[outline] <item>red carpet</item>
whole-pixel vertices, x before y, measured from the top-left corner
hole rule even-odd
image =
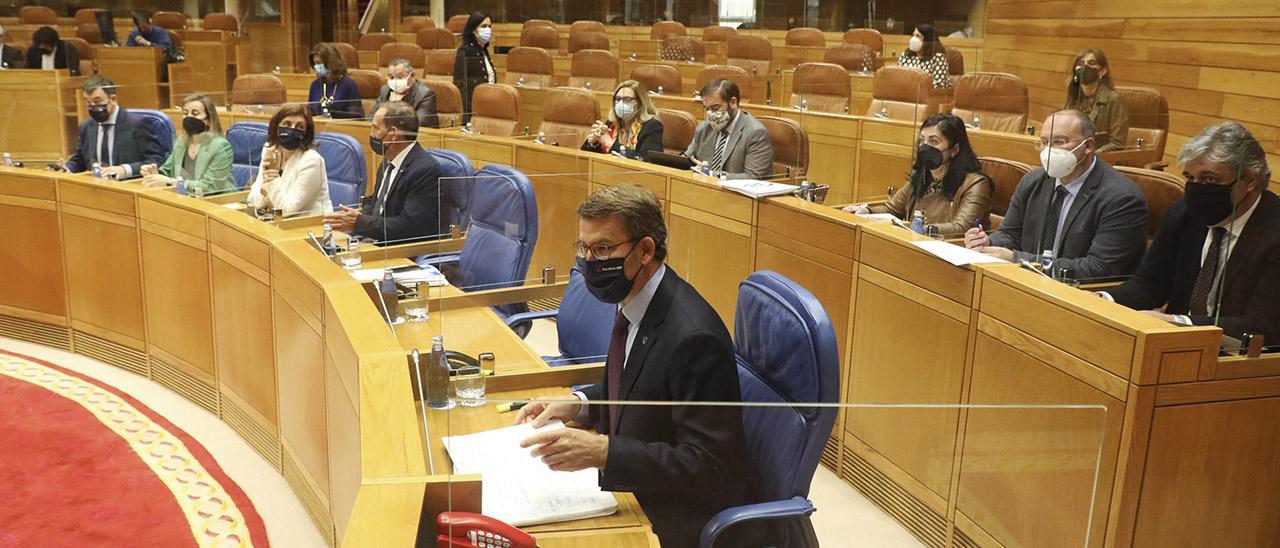
[[[267,546],[266,528],[250,501],[198,442],[142,404],[115,389],[38,359],[0,351],[0,546],[244,546]]]

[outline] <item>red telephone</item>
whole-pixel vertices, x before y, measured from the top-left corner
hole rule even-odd
[[[447,511],[439,513],[437,518],[438,548],[480,547],[485,548],[537,548],[536,539],[523,531],[496,519],[479,514],[466,512]]]

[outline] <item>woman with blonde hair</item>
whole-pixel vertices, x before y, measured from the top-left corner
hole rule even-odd
[[[146,164],[141,167],[144,186],[159,187],[174,185],[178,177],[183,178],[185,191],[189,194],[210,194],[234,191],[236,187],[232,174],[233,152],[230,143],[224,138],[216,107],[210,98],[202,93],[186,96],[182,104],[183,113],[182,130],[176,137],[171,153],[163,165]]]
[[[643,157],[644,152],[655,151],[663,152],[663,127],[648,92],[642,84],[634,80],[627,80],[618,85],[613,95],[614,101],[606,121],[596,121],[581,148],[585,150],[604,153],[615,153],[631,158]]]

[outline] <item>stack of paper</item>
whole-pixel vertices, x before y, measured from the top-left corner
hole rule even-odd
[[[1006,263],[1007,261],[940,240],[922,240],[912,242],[912,244],[956,266],[985,263]]]
[[[718,183],[721,188],[734,191],[755,198],[761,198],[771,196],[784,195],[793,193],[798,187],[793,185],[766,181],[747,179],[741,180],[723,180]]]
[[[436,267],[428,265],[424,267],[401,270],[393,270],[393,278],[396,282],[407,285],[425,282],[432,286],[441,286],[448,283],[445,277]],[[352,277],[362,283],[381,280],[385,269],[377,268],[369,269],[358,269],[351,272]]]
[[[531,456],[531,449],[520,448],[520,442],[536,432],[564,428],[563,424],[557,421],[536,430],[528,423],[469,435],[453,436],[441,438],[458,474],[480,474],[482,478],[482,513],[517,527],[587,518],[613,514],[617,508],[616,498],[598,487],[598,470],[593,468],[572,472],[556,472],[551,470],[538,458]]]

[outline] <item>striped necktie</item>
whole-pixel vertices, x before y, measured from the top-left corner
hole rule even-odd
[[[721,130],[719,133],[714,155],[711,162],[711,169],[717,171],[722,170],[723,164],[725,160],[725,155],[727,146],[728,136],[729,135],[727,125],[726,128]]]

